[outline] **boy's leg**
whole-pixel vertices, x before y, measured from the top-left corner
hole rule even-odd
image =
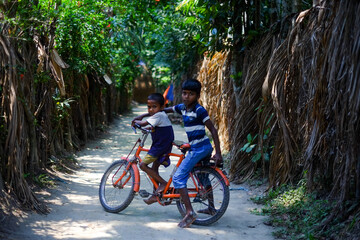
[[[168,183],[164,180],[161,182],[157,182],[159,186],[158,187],[156,190],[156,193],[162,193],[165,188],[167,184]],[[155,163],[154,161],[152,165],[152,169],[155,173],[156,171],[157,177],[158,175],[161,179],[161,177],[159,173],[159,168],[161,164],[157,161],[155,161]]]
[[[159,185],[158,190],[157,188],[156,193],[159,193],[163,191],[164,190],[167,183],[159,174],[158,171],[158,167],[159,167],[156,162],[157,158],[148,154],[147,154],[144,159],[142,163],[140,164],[140,168],[155,180]],[[153,163],[153,167],[152,168],[148,167],[148,163],[149,164],[152,163]]]
[[[155,185],[154,187],[153,194],[147,199],[142,200],[147,204],[149,205],[154,203],[157,202],[157,198],[155,194],[156,190]],[[152,165],[151,169],[154,170],[159,176],[158,168],[159,170],[160,163],[158,161],[154,161],[152,164]],[[157,182],[158,184],[160,183],[158,182]]]
[[[213,194],[211,185],[206,187],[208,202],[208,208],[203,209],[196,211],[199,213],[207,214],[211,215],[215,215],[217,211],[215,208]]]
[[[207,194],[208,203],[208,207],[204,209],[199,210],[196,212],[200,213],[212,215],[214,215],[216,214],[216,210],[214,204],[214,200],[211,182],[209,178],[209,174],[204,174],[204,173],[198,175],[201,186],[201,188],[204,188]]]
[[[147,199],[142,200],[148,205],[150,205],[156,202],[157,202],[157,198],[156,195],[153,195]]]
[[[188,192],[187,188],[180,188],[179,191],[181,199],[185,206],[186,210],[186,215],[178,225],[178,226],[182,228],[186,228],[190,226],[196,219],[197,215],[196,214],[193,210],[190,200],[189,195],[188,197]]]
[[[190,172],[195,165],[195,164],[208,155],[213,151],[211,145],[208,147],[204,146],[204,147],[195,151],[189,151],[187,155],[175,173],[173,177],[173,182],[175,189],[178,189],[182,200],[184,203],[186,210],[186,214],[182,221],[180,222],[178,226],[183,228],[191,225],[196,218],[196,213],[194,213],[190,200],[186,186],[186,183]]]

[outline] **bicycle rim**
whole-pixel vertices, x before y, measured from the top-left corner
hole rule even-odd
[[[225,212],[228,206],[230,197],[229,193],[229,189],[220,175],[214,169],[206,167],[207,168],[195,168],[192,173],[192,177],[188,179],[187,183],[188,193],[197,193],[197,197],[191,199],[191,203],[193,208],[197,215],[197,219],[195,220],[194,224],[201,225],[208,225],[213,223],[220,219]],[[178,209],[182,216],[185,216],[186,210],[184,205],[180,199],[177,202]],[[198,188],[196,191],[196,185]]]
[[[106,211],[111,212],[119,212],[123,210],[130,204],[133,199],[135,194],[134,189],[135,178],[134,171],[131,167],[129,170],[123,177],[120,181],[116,182],[122,174],[123,174],[127,164],[127,161],[123,160],[119,160],[112,163],[106,171],[103,176],[101,180],[99,191],[99,196],[101,204]]]

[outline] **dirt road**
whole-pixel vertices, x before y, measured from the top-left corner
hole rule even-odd
[[[99,239],[156,239],[187,240],[191,239],[212,240],[241,239],[262,240],[273,239],[271,234],[272,228],[263,224],[264,217],[254,215],[250,213],[250,209],[258,207],[249,200],[253,191],[244,191],[240,185],[231,185],[231,195],[229,207],[223,217],[216,223],[210,226],[200,226],[192,225],[191,228],[181,229],[176,226],[181,219],[181,217],[175,205],[163,207],[156,203],[149,206],[144,203],[141,197],[137,195],[129,207],[119,214],[113,214],[105,212],[99,202],[98,193],[98,186],[103,173],[112,161],[116,160],[128,153],[138,136],[133,133],[130,127],[130,122],[133,117],[147,110],[145,106],[139,106],[134,109],[133,113],[119,118],[107,131],[101,138],[89,143],[83,151],[77,153],[77,158],[82,167],[75,175],[62,175],[57,187],[41,197],[47,202],[51,210],[51,214],[45,215],[29,214],[20,221],[15,231],[7,239],[47,239]],[[186,140],[186,136],[182,127],[174,126],[176,140]],[[172,169],[171,165],[168,169],[161,168],[160,174],[165,177]],[[142,176],[142,184],[141,189],[148,188],[146,179]]]

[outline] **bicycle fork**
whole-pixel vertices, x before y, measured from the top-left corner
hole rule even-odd
[[[140,175],[139,170],[137,166],[136,159],[129,159],[125,157],[121,157],[121,159],[127,161],[127,165],[125,169],[119,178],[114,182],[114,186],[118,185],[120,181],[121,183],[121,187],[125,186],[131,178],[131,175],[130,175],[126,178],[124,182],[122,182],[122,181],[125,176],[130,170],[130,168],[132,168],[134,173],[135,182],[134,183],[134,190],[135,192],[139,192],[140,186]]]

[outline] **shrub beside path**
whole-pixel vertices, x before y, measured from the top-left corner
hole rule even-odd
[[[83,151],[77,152],[77,159],[82,167],[74,174],[60,174],[56,188],[39,193],[41,198],[47,203],[51,211],[48,215],[27,214],[14,225],[15,231],[8,235],[6,239],[26,239],[37,240],[42,239],[46,240],[57,239],[92,239],[96,240],[111,239],[143,239],[200,240],[232,239],[253,240],[263,240],[274,239],[271,233],[273,229],[265,225],[266,217],[252,215],[249,210],[260,207],[251,202],[250,198],[254,191],[243,191],[243,186],[231,184],[231,194],[229,206],[223,217],[213,225],[207,226],[200,226],[192,225],[191,228],[183,229],[178,228],[177,224],[182,219],[175,205],[163,207],[156,203],[149,206],[144,203],[141,197],[137,195],[127,209],[117,214],[106,213],[100,204],[98,196],[98,187],[103,173],[110,164],[121,157],[127,155],[139,135],[134,134],[130,127],[130,122],[133,117],[146,111],[146,106],[140,106],[134,108],[132,113],[119,117],[107,130],[101,137],[87,144]],[[184,130],[181,126],[174,125],[176,139],[186,141],[186,136]],[[160,174],[166,178],[172,170],[172,165],[168,168],[161,168]],[[142,175],[141,189],[149,188],[146,178]],[[148,140],[148,144],[152,141]]]

